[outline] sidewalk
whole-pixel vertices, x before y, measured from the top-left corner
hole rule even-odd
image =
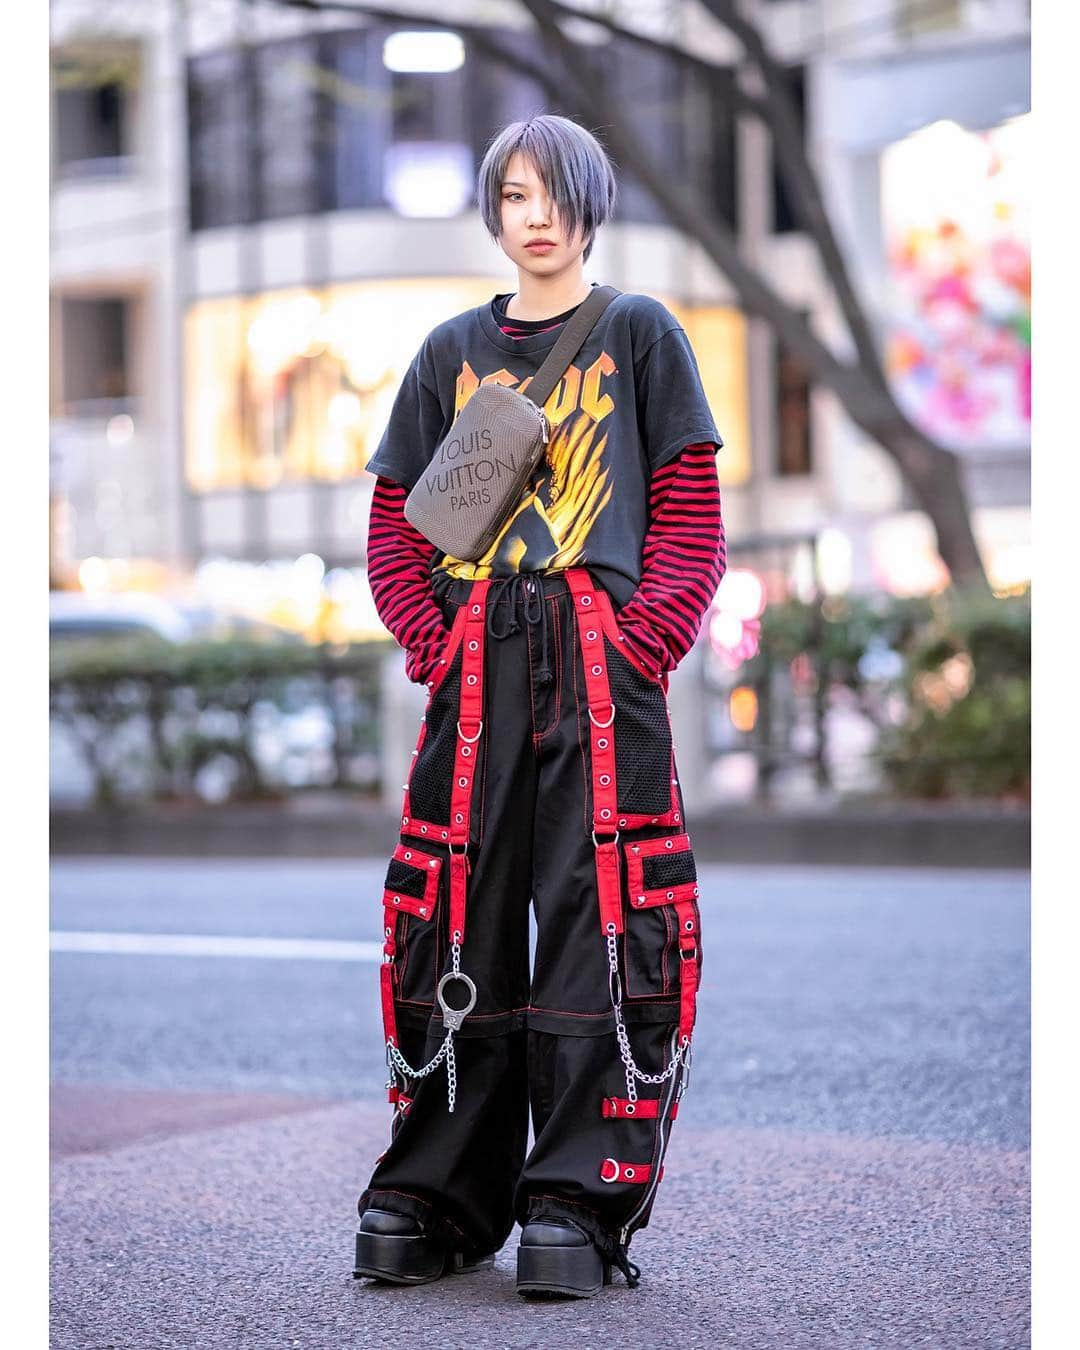
[[[899,866],[1028,868],[1030,848],[1030,812],[1026,809],[977,804],[887,802],[822,809],[772,810],[742,806],[687,819],[697,858],[705,862],[820,864]],[[93,854],[220,857],[378,857],[389,853],[397,836],[398,817],[369,799],[343,794],[320,793],[296,796],[281,802],[221,806],[162,805],[113,812],[58,810],[51,815],[51,847],[54,854]]]
[[[516,1228],[493,1270],[403,1290],[350,1279],[354,1205],[362,1176],[387,1139],[388,1108],[375,1102],[321,1103],[225,1125],[209,1100],[188,1114],[155,1106],[153,1093],[134,1092],[126,1121],[145,1110],[153,1138],[109,1146],[95,1124],[80,1153],[77,1122],[58,1122],[70,1152],[54,1164],[52,1344],[56,1350],[298,1347],[311,1350],[350,1345],[524,1350],[567,1345],[811,1350],[934,1345],[960,1350],[1027,1343],[1027,1154],[994,1147],[756,1129],[713,1129],[688,1095],[686,1117],[673,1139],[653,1220],[635,1239],[631,1253],[644,1272],[639,1288],[630,1291],[620,1278],[593,1301],[568,1304],[527,1304],[514,1291]],[[78,1097],[57,1093],[57,1110],[78,1111]]]

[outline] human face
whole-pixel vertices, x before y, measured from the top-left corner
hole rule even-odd
[[[522,271],[540,277],[550,277],[578,264],[585,245],[585,237],[568,238],[559,221],[557,210],[542,180],[519,151],[509,161],[501,187],[501,248]],[[551,241],[551,247],[529,244],[539,240]]]

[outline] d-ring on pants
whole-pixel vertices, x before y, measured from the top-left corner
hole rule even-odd
[[[701,955],[696,871],[677,777],[667,705],[667,683],[639,665],[621,640],[610,597],[584,567],[560,572],[471,581],[436,578],[436,596],[451,631],[428,697],[406,783],[399,838],[385,878],[382,1001],[394,1113],[389,1142],[358,1204],[408,1214],[464,1250],[486,1252],[501,1247],[513,1225],[541,1216],[573,1218],[607,1254],[623,1255],[632,1232],[648,1223],[673,1118],[687,1080]],[[475,984],[477,1000],[456,1031],[448,1031],[435,988],[455,966]],[[443,995],[453,1010],[467,1005],[468,987],[451,978]],[[538,925],[533,971],[529,970],[529,899]],[[443,1049],[434,1071],[414,1077],[430,1061]],[[535,1139],[526,1152],[530,1107]]]

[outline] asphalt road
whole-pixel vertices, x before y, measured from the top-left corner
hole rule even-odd
[[[635,1238],[633,1255],[646,1274],[635,1292],[618,1283],[591,1303],[538,1308],[513,1294],[513,1236],[492,1272],[399,1292],[348,1279],[354,1197],[387,1137],[375,961],[384,863],[65,859],[53,864],[54,1347],[427,1345],[524,1347],[625,1345],[1018,1347],[1028,1343],[1028,886],[1021,873],[702,867],[705,962],[692,1085],[683,1102],[652,1224]]]

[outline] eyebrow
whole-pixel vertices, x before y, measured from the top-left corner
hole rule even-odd
[[[515,180],[504,180],[501,186],[526,186],[526,184]]]

